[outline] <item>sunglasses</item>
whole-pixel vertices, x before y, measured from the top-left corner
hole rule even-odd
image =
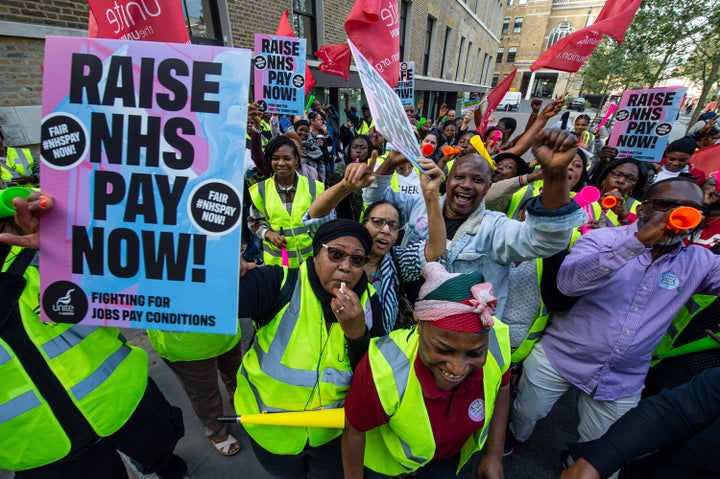
[[[381,229],[387,224],[391,231],[399,231],[401,228],[401,224],[394,220],[390,220],[380,217],[370,217],[369,220],[376,228]]]
[[[367,263],[369,261],[369,257],[364,255],[359,255],[349,254],[340,249],[330,246],[326,244],[322,244],[322,247],[326,248],[328,253],[328,257],[331,262],[340,264],[346,259],[344,258],[349,258],[350,265],[357,268],[363,268]]]
[[[705,214],[705,207],[696,203],[683,203],[668,199],[663,198],[647,199],[644,203],[649,203],[654,210],[660,212],[666,212],[673,209],[684,206],[694,208]]]

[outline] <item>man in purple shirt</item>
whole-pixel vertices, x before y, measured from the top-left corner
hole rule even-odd
[[[703,195],[699,187],[687,178],[677,177],[655,183],[648,190],[645,201],[638,209],[639,222],[628,226],[597,229],[579,239],[560,268],[557,284],[560,293],[579,298],[568,311],[554,314],[542,338],[525,361],[518,396],[513,406],[510,430],[518,442],[525,441],[531,434],[537,421],[547,415],[559,397],[572,385],[579,389],[578,407],[580,418],[578,429],[581,443],[598,438],[621,416],[638,403],[653,351],[681,306],[695,293],[720,295],[720,258],[701,246],[684,246],[681,239],[691,231],[667,229],[666,223],[671,211],[678,206],[689,206],[702,211]]]

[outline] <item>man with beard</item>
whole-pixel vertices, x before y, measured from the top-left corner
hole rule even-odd
[[[509,220],[505,214],[486,210],[484,200],[491,183],[491,169],[487,161],[478,154],[465,154],[455,161],[446,181],[447,193],[441,200],[448,241],[447,251],[439,260],[449,272],[466,273],[480,270],[495,289],[498,305],[495,316],[501,317],[508,293],[507,280],[511,262],[551,256],[567,247],[572,229],[583,223],[586,215],[569,196],[568,164],[572,161],[577,150],[577,140],[570,133],[559,130],[541,130],[542,125],[539,121],[535,131],[533,151],[543,169],[544,185],[542,193],[528,202],[526,222]],[[393,191],[389,186],[390,175],[398,163],[406,158],[395,152],[391,152],[386,162],[378,167],[374,184],[365,190],[363,200],[368,204],[384,199],[396,205],[408,221],[405,227],[403,245],[427,238],[428,224],[423,198]]]
[[[581,442],[597,439],[621,416],[638,403],[653,351],[678,311],[694,293],[720,295],[720,258],[707,249],[696,245],[685,246],[682,240],[692,231],[667,229],[668,217],[675,208],[685,205],[703,212],[703,192],[690,178],[676,177],[653,184],[648,190],[645,201],[638,208],[638,221],[632,225],[594,230],[579,239],[559,269],[557,284],[560,293],[579,298],[566,312],[555,312],[542,338],[525,361],[517,398],[514,404],[510,429],[517,442],[526,441],[531,434],[537,421],[547,415],[559,397],[572,385],[579,389],[578,409],[580,418],[578,431]]]

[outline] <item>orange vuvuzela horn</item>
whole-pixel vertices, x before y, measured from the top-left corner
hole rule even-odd
[[[618,204],[618,200],[615,196],[609,195],[607,195],[602,198],[601,203],[601,207],[609,209],[614,207]]]
[[[445,155],[457,155],[461,153],[461,149],[453,146],[447,145],[442,148],[442,153]]]
[[[667,225],[668,229],[672,229],[676,231],[683,230],[689,230],[693,229],[699,225],[703,218],[702,213],[694,207],[682,206],[672,210],[668,218]]]

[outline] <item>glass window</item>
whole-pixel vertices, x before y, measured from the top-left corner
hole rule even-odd
[[[504,52],[504,48],[499,48],[497,51],[496,59],[496,63],[502,63],[503,56]]]
[[[524,19],[523,17],[516,17],[514,23],[513,30],[513,34],[519,34],[521,33]]]
[[[508,63],[514,63],[516,58],[517,48],[515,47],[511,47],[508,49],[507,62]]]
[[[507,0],[507,6],[512,6],[513,4],[513,0]]]
[[[430,70],[430,62],[431,50],[433,42],[433,34],[435,26],[435,20],[432,16],[428,16],[426,27],[425,38],[424,52],[423,57],[424,62],[423,67],[423,76],[429,76]]]
[[[498,74],[494,74],[492,78],[491,87],[493,88],[497,85],[499,80],[499,76]]]
[[[399,47],[400,59],[402,62],[405,58],[404,54],[405,48],[405,39],[407,26],[407,22],[409,10],[410,2],[404,1],[399,2],[400,9],[399,26]]]
[[[459,48],[457,65],[456,68],[455,81],[459,80],[462,78],[460,74],[461,65],[462,65],[461,61],[463,53],[463,49],[465,45],[465,38],[461,36],[460,48]]]
[[[527,0],[519,0],[518,3],[518,5],[525,5],[527,4]]]
[[[506,35],[510,32],[509,31],[510,18],[504,18],[502,27],[502,31],[501,33],[502,35]]]
[[[298,37],[306,38],[307,42],[307,55],[312,56],[319,48],[317,36],[317,28],[316,15],[315,0],[293,0],[293,27]]]
[[[549,36],[547,47],[548,48],[562,38],[574,32],[574,28],[572,24],[568,22],[561,22],[552,30]]]
[[[444,42],[443,51],[442,62],[441,67],[440,78],[443,78],[445,73],[446,65],[448,57],[447,52],[448,52],[449,42],[452,30],[450,27],[446,27]]]
[[[182,0],[182,7],[191,41],[194,44],[223,45],[223,37],[220,25],[219,15],[216,1],[206,0]]]

